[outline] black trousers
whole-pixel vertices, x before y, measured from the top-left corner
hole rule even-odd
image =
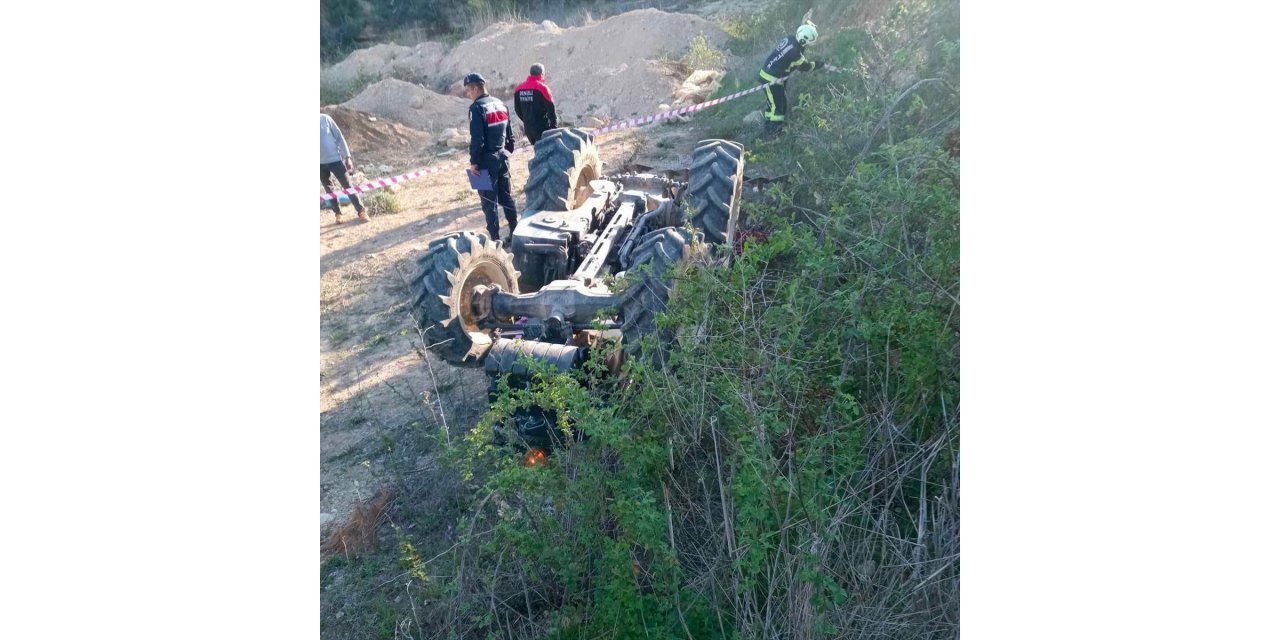
[[[498,206],[502,207],[506,219],[513,234],[517,224],[516,206],[512,195],[508,160],[504,157],[487,159],[480,167],[489,171],[493,189],[489,191],[478,191],[485,216],[487,229],[491,239],[496,241],[499,236],[500,225],[497,210]]]
[[[527,126],[524,129],[525,134],[531,145],[537,143],[540,139],[544,131],[540,129],[531,128]]]
[[[786,91],[786,82],[776,84],[769,85],[765,88],[766,98],[770,107],[765,113],[765,119],[769,122],[784,122],[788,111],[788,107]],[[761,79],[762,84],[769,81]]]
[[[331,173],[344,189],[351,187],[343,161],[320,165],[320,182],[327,192],[333,192]],[[350,201],[359,213],[364,211],[364,207],[360,201],[358,194],[349,194]],[[339,198],[335,198],[330,201],[332,210],[337,214],[341,213]]]

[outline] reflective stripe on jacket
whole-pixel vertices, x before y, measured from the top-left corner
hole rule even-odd
[[[503,102],[487,94],[483,94],[474,101],[469,110],[470,150],[470,160],[472,165],[484,165],[487,159],[500,156],[504,148],[510,151],[514,149],[514,135],[510,126],[507,108]]]

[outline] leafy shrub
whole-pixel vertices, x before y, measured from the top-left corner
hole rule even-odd
[[[715,48],[704,34],[700,34],[691,41],[688,51],[682,59],[682,63],[691,70],[702,69],[714,69],[719,70],[724,68],[727,57],[724,53]]]
[[[731,16],[721,19],[720,26],[730,37],[728,46],[730,51],[737,55],[754,56],[758,54],[763,57],[765,51],[762,45],[766,44],[766,40],[774,35],[771,28],[775,25],[767,19],[765,12]]]
[[[322,59],[334,59],[335,54],[339,58],[345,54],[345,47],[354,40],[364,26],[364,14],[357,0],[321,0],[320,50]]]
[[[379,189],[362,195],[362,201],[366,206],[369,213],[374,215],[383,214],[393,214],[402,211],[402,206],[398,194],[387,189]]]
[[[369,76],[362,74],[349,82],[341,83],[328,80],[322,74],[320,82],[320,106],[339,104],[348,101],[375,80]]]

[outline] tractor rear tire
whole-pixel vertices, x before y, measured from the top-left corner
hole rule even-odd
[[[471,310],[471,296],[476,285],[498,284],[506,292],[519,293],[518,274],[513,265],[511,255],[501,249],[498,243],[481,234],[467,231],[446,236],[429,243],[428,252],[418,260],[418,273],[413,282],[412,313],[428,347],[448,362],[459,365],[480,366],[493,343],[489,332],[477,328]]]
[[[732,246],[737,227],[745,162],[743,145],[734,142],[716,139],[700,141],[695,149],[685,200],[692,212],[692,224],[703,234],[706,244]]]
[[[589,192],[589,182],[600,177],[602,163],[592,134],[587,129],[573,128],[559,128],[546,131],[535,145],[535,156],[529,166],[529,175],[525,188],[526,211],[567,211],[579,206]]]
[[[628,270],[630,284],[620,297],[619,312],[622,322],[623,342],[630,357],[642,356],[641,342],[646,336],[655,335],[657,340],[656,348],[651,352],[652,362],[664,366],[670,343],[674,340],[674,330],[658,331],[656,315],[666,310],[673,279],[668,274],[669,270],[685,261],[692,253],[692,239],[688,231],[673,227],[667,227],[650,233],[643,237],[632,255],[634,267]]]

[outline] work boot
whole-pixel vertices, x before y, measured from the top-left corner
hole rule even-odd
[[[771,140],[777,137],[781,133],[783,126],[783,122],[777,121],[767,121],[764,128],[763,139],[767,140]]]
[[[359,211],[357,215],[359,220],[364,223],[371,222],[370,217],[367,211]]]

